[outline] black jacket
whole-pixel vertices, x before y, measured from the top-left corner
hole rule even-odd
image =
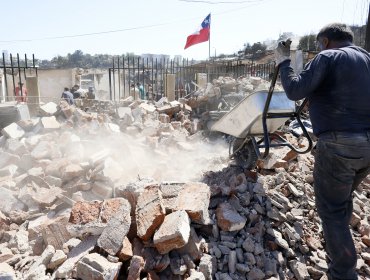
[[[348,46],[342,48],[325,50],[321,52],[305,66],[304,70],[298,75],[294,74],[289,61],[283,62],[280,67],[281,79],[282,84],[287,95],[292,100],[299,100],[308,96],[310,116],[315,136],[328,131],[339,131],[358,132],[370,130],[370,54],[358,46]]]

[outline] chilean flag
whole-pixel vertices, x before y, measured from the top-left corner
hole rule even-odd
[[[186,44],[184,48],[185,49],[193,45],[204,42],[208,41],[210,36],[210,28],[211,14],[209,14],[203,21],[201,24],[200,28],[194,33],[188,36],[187,39]]]

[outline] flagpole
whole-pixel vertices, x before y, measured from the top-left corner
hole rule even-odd
[[[209,62],[210,60],[210,47],[211,43],[210,45],[211,39],[210,41],[211,35],[211,29],[209,32]],[[211,21],[211,16],[210,18]],[[211,15],[211,13],[209,14]],[[211,25],[210,26],[211,28]]]

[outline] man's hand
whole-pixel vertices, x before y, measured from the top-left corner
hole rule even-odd
[[[292,41],[289,39],[285,40],[287,41],[281,41],[279,42],[277,47],[275,50],[275,56],[276,64],[278,65],[287,60],[290,59],[290,46]]]

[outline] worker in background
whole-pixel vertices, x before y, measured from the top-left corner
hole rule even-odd
[[[95,99],[95,97],[94,88],[91,86],[89,86],[87,94],[87,99]]]
[[[73,95],[69,90],[69,88],[65,87],[63,92],[61,98],[67,101],[69,105],[73,105],[74,104],[74,100]]]
[[[322,28],[316,38],[320,52],[308,63],[300,74],[295,74],[290,64],[290,41],[280,42],[275,52],[276,61],[280,68],[280,72],[282,85],[289,99],[296,101],[307,97],[309,101],[309,111],[314,133],[319,138],[316,147],[314,173],[314,187],[317,211],[321,219],[326,248],[330,261],[328,275],[329,279],[357,279],[356,267],[357,257],[354,244],[349,227],[353,207],[352,193],[370,171],[370,54],[362,48],[353,45],[353,33],[347,25],[338,23],[333,23]]]
[[[17,87],[15,87],[15,100],[18,102],[26,102],[27,100],[27,90],[23,83],[19,82]]]
[[[136,84],[139,91],[140,99],[144,100],[146,96],[145,93],[144,86],[140,83],[138,83]]]
[[[135,100],[139,99],[140,95],[139,97],[139,91],[138,86],[137,88],[133,82],[130,87],[130,96],[132,96]]]
[[[71,89],[71,91],[70,91],[72,94],[74,99],[76,99],[81,98],[81,94],[80,87],[79,85],[74,85]]]

